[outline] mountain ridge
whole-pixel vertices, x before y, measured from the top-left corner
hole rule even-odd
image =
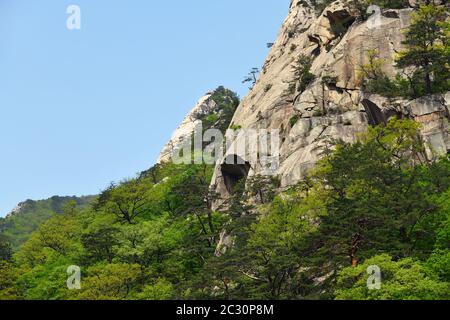
[[[50,219],[56,214],[62,214],[64,211],[64,207],[70,202],[74,202],[79,209],[84,208],[90,204],[95,198],[97,196],[83,196],[79,197],[73,196],[54,196],[47,199],[39,200],[28,200],[21,202],[8,214],[4,218],[0,218],[0,235],[6,236],[6,237],[12,246],[13,250],[17,250],[42,223]]]

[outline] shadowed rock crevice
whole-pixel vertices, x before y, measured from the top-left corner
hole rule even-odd
[[[368,116],[368,120],[370,125],[373,126],[384,124],[388,121],[385,115],[377,105],[371,101],[367,99],[364,99],[361,103],[362,103]]]
[[[226,190],[231,195],[233,192],[235,187],[242,179],[246,180],[250,171],[251,167],[249,163],[245,161],[240,157],[236,155],[232,155],[227,157],[226,161],[221,165],[221,171]]]
[[[368,116],[369,124],[370,125],[374,126],[382,124],[386,124],[392,117],[396,117],[399,119],[405,118],[405,115],[401,112],[392,108],[388,109],[383,109],[379,108],[377,104],[368,99],[365,99],[361,101]]]
[[[355,22],[356,18],[350,14],[348,10],[346,9],[340,9],[342,10],[331,11],[327,11],[325,16],[327,17],[330,22],[331,28],[335,35],[339,37],[340,36],[346,33],[350,26]]]

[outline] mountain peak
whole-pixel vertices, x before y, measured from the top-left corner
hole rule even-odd
[[[234,113],[239,103],[239,99],[236,93],[221,86],[216,89],[207,93],[201,97],[184,119],[172,135],[171,139],[166,144],[163,148],[156,163],[162,163],[170,161],[173,153],[183,142],[187,137],[191,136],[198,121],[202,121],[203,129],[206,130],[213,127],[222,130],[226,130],[230,123]]]

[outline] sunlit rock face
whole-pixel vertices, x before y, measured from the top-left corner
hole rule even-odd
[[[174,156],[179,150],[183,148],[183,144],[190,140],[197,127],[201,125],[203,130],[215,128],[224,132],[229,125],[231,118],[234,113],[239,102],[237,95],[233,92],[223,87],[216,88],[216,90],[209,92],[199,99],[196,104],[186,116],[180,125],[174,132],[171,138],[163,148],[157,161],[158,164],[172,161]]]
[[[217,104],[211,99],[212,93],[207,93],[206,95],[200,98],[196,104],[192,109],[187,115],[179,126],[174,132],[170,140],[166,144],[163,148],[158,158],[157,163],[169,162],[172,158],[174,150],[180,147],[180,146],[186,138],[190,137],[195,128],[196,124],[202,116],[209,113],[213,111]]]
[[[395,68],[395,57],[404,47],[402,43],[404,30],[410,25],[412,9],[386,10],[364,22],[358,20],[349,5],[344,0],[333,2],[319,15],[308,1],[291,1],[288,15],[264,64],[260,77],[252,89],[239,105],[232,121],[233,126],[245,129],[278,129],[280,133],[280,159],[276,174],[281,180],[281,187],[285,188],[299,182],[321,157],[324,148],[331,139],[340,139],[352,143],[360,133],[365,131],[369,125],[373,125],[386,121],[393,116],[397,116],[414,119],[422,124],[422,133],[429,146],[429,155],[450,151],[449,128],[449,95],[428,97],[410,101],[390,99],[364,93],[361,82],[360,67],[367,62],[369,50],[377,50],[380,58],[384,58],[383,72],[392,77],[399,71]],[[211,187],[225,200],[230,195],[229,172],[223,170],[226,157],[237,156],[249,164],[248,177],[260,174],[264,168],[258,163],[252,163],[247,151],[236,152],[235,148],[226,152],[224,160],[217,164]],[[295,62],[301,54],[313,58],[311,71],[316,77],[302,93],[291,89],[295,78]]]

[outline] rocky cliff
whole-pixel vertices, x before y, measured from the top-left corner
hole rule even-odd
[[[449,125],[449,94],[424,97],[416,100],[390,99],[364,92],[361,79],[361,66],[367,62],[369,52],[376,50],[385,62],[382,67],[387,76],[394,76],[400,71],[396,69],[395,57],[403,48],[404,31],[411,23],[412,8],[383,10],[374,14],[367,20],[360,20],[347,2],[342,0],[331,3],[320,14],[310,1],[296,1],[291,1],[288,15],[265,63],[258,81],[236,110],[232,122],[234,126],[256,129],[279,129],[281,134],[280,164],[276,173],[280,178],[282,187],[290,186],[301,180],[320,158],[324,147],[332,139],[341,139],[347,142],[353,142],[359,133],[365,131],[367,126],[382,123],[394,115],[414,119],[422,124],[422,136],[428,143],[430,157],[450,150]],[[238,151],[230,149],[221,164],[216,165],[212,186],[224,199],[230,195],[226,183],[228,172],[223,172],[225,159],[236,155],[249,164],[248,176],[257,175],[264,170],[259,163],[253,162],[247,151]],[[308,57],[311,62],[310,71],[314,79],[300,92],[296,83],[298,68],[296,64],[299,57]]]
[[[199,122],[203,125],[203,131],[214,127],[224,132],[230,124],[231,119],[239,103],[239,100],[236,94],[229,90],[222,87],[220,87],[215,90],[207,93],[202,97],[201,97],[196,104],[187,115],[179,126],[174,132],[171,138],[163,148],[157,161],[158,164],[170,161],[175,151],[182,148],[183,142],[190,138]]]

